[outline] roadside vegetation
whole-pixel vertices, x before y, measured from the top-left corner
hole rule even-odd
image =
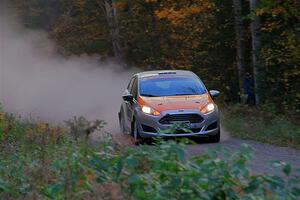
[[[65,127],[52,126],[43,122],[32,122],[0,111],[0,199],[144,199],[256,199],[296,199],[300,197],[300,174],[288,164],[277,162],[273,164],[282,168],[286,177],[280,177],[273,175],[252,174],[247,167],[247,162],[251,161],[251,150],[249,146],[243,146],[239,152],[229,153],[226,149],[207,152],[195,157],[187,158],[184,149],[184,144],[173,141],[158,141],[153,145],[142,145],[138,147],[121,147],[114,141],[110,135],[102,130],[103,125],[102,121],[89,122],[83,117],[71,119]],[[89,137],[92,134],[101,134],[102,138],[97,144],[90,142]]]
[[[223,109],[222,116],[222,120],[225,127],[231,134],[231,136],[240,138],[245,139],[249,139],[277,145],[280,146],[287,146],[295,148],[300,150],[300,124],[299,119],[293,116],[288,117],[274,111],[276,110],[269,106],[261,107],[254,107],[237,105],[235,106],[231,106]]]

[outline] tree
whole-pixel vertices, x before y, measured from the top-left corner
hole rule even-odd
[[[260,59],[261,41],[260,32],[261,27],[261,23],[260,16],[256,13],[258,6],[260,0],[250,0],[250,9],[252,18],[250,30],[251,30],[252,44],[252,62],[254,78],[254,83],[255,97],[256,105],[259,105],[261,102],[261,95],[260,95],[262,91],[261,87],[262,87],[262,78],[261,68],[262,68]]]
[[[60,47],[60,51],[66,55],[73,54],[99,54],[103,59],[113,56],[114,54],[111,43],[110,30],[104,15],[102,11],[99,7],[96,1],[92,0],[74,0],[70,1],[60,0],[60,8],[62,11],[61,15],[57,18],[55,22],[51,28],[50,33],[51,38],[55,40]]]
[[[101,8],[106,18],[107,23],[110,29],[111,40],[114,54],[118,62],[121,62],[123,59],[120,43],[120,30],[118,21],[116,5],[115,0],[97,0],[98,4]]]
[[[216,8],[214,2],[207,0],[178,1],[171,0],[166,0],[160,3],[160,7],[155,12],[156,17],[162,22],[168,23],[169,27],[172,31],[169,37],[170,44],[174,45],[171,51],[168,47],[166,61],[168,65],[177,68],[191,69],[195,63],[195,61],[202,61],[201,65],[205,66],[209,60],[208,51],[214,44],[209,42],[209,37],[216,34],[215,11]],[[168,53],[172,51],[172,54]]]
[[[238,73],[239,90],[240,96],[245,93],[243,86],[244,73],[245,69],[245,54],[244,35],[244,28],[242,20],[242,9],[241,0],[233,0],[234,12],[235,35],[236,43],[236,58]]]
[[[265,103],[274,105],[279,112],[300,113],[300,95],[299,91],[300,85],[300,1],[298,0],[281,1],[267,0],[261,0],[260,5],[256,12],[261,18],[261,52],[260,56],[264,71],[264,83],[265,89],[263,90],[264,100]]]
[[[70,1],[62,0],[53,0],[49,1],[41,0],[10,0],[25,25],[30,28],[43,29],[49,32],[50,37],[55,40],[64,54],[98,54],[104,59],[114,57],[118,60],[145,70],[152,69],[187,69],[196,72],[209,88],[216,88],[222,91],[223,100],[230,102],[236,102],[244,90],[243,83],[244,71],[253,70],[257,104],[273,104],[277,111],[284,112],[300,112],[300,80],[300,72],[299,68],[300,58],[300,4],[299,0],[280,1],[276,0],[74,0]]]

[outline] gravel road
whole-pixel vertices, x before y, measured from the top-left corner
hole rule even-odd
[[[270,162],[275,160],[285,162],[291,164],[293,169],[300,168],[300,151],[287,147],[280,147],[272,145],[262,143],[250,140],[246,140],[231,138],[228,132],[223,129],[221,131],[221,142],[217,144],[210,144],[206,143],[193,145],[188,145],[186,149],[188,155],[190,156],[200,154],[207,149],[216,148],[220,146],[229,149],[230,151],[234,151],[240,149],[242,144],[247,144],[251,146],[253,150],[253,159],[249,165],[251,170],[256,173],[266,173],[270,174],[283,175],[280,169],[276,168],[270,168]]]

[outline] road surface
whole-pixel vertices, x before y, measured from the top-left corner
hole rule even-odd
[[[220,147],[218,146],[224,147],[233,151],[237,150],[241,148],[241,144],[247,144],[251,146],[253,150],[253,160],[249,164],[250,169],[254,172],[258,173],[262,173],[266,174],[266,173],[279,175],[283,175],[282,171],[277,168],[270,168],[270,162],[275,160],[285,162],[291,164],[293,168],[300,168],[300,151],[298,150],[287,147],[280,147],[250,140],[244,140],[230,137],[230,134],[226,130],[222,129],[221,134],[221,142],[218,144],[208,144],[208,143],[193,145],[187,145],[186,150],[188,155],[196,155],[208,149],[213,148]]]

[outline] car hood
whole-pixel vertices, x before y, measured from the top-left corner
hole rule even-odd
[[[199,95],[194,95],[176,96],[156,97],[143,97],[139,96],[138,99],[138,104],[141,105],[146,105],[151,107],[157,111],[162,112],[160,111],[168,110],[189,109],[201,109],[205,106],[210,102],[212,102],[211,96],[206,93],[207,94]]]

